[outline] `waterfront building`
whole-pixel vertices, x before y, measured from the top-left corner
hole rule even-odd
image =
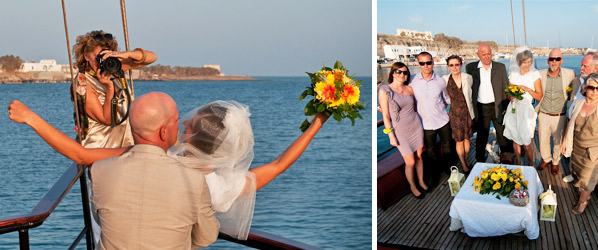
[[[383,46],[384,56],[385,58],[394,59],[394,60],[403,61],[410,57],[414,57],[418,55],[420,53],[427,50],[425,46],[413,46],[409,47],[402,45],[385,45]]]
[[[220,67],[220,65],[216,64],[204,64],[203,67],[206,68],[211,68],[216,69],[221,73],[218,75],[223,76],[225,75],[221,72]]]
[[[426,31],[422,32],[415,30],[401,29],[397,29],[397,36],[409,37],[410,38],[415,39],[419,39],[431,41],[434,41],[432,33],[430,31]]]
[[[55,72],[68,72],[70,66],[66,65],[57,64],[55,59],[43,59],[39,61],[41,62],[34,62],[36,61],[28,62],[24,62],[21,67],[21,72]]]

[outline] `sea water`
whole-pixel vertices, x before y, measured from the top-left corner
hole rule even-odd
[[[353,127],[348,119],[339,123],[330,118],[317,135],[302,156],[283,174],[257,192],[253,228],[326,249],[371,249],[372,216],[371,149],[372,145],[371,132],[372,82],[370,77],[356,77],[362,81],[361,98],[366,104],[366,109],[360,112],[364,119],[357,119]],[[269,163],[285,150],[300,134],[299,125],[304,121],[303,109],[308,100],[299,101],[298,97],[310,83],[309,77],[258,77],[259,81],[187,82],[134,82],[135,95],[139,96],[152,91],[162,91],[172,96],[178,105],[179,113],[184,114],[191,109],[215,100],[235,100],[250,107],[252,125],[255,137],[255,156],[252,167]],[[0,116],[0,205],[0,217],[28,213],[38,202],[72,162],[56,152],[40,139],[30,127],[10,121],[7,112]],[[70,85],[66,83],[52,84],[30,84],[0,85],[0,105],[6,107],[13,98],[20,100],[61,131],[74,138],[73,110],[68,91]],[[29,231],[31,249],[66,249],[83,227],[80,190],[78,182],[44,224]],[[18,232],[12,232],[0,235],[0,249],[18,249]],[[238,249],[242,246],[219,239],[211,249]],[[77,249],[85,249],[84,239]]]

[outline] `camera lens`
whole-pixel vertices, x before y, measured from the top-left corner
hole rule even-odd
[[[108,73],[113,74],[121,70],[121,63],[117,58],[113,57],[109,57],[101,63],[101,67],[103,71]]]

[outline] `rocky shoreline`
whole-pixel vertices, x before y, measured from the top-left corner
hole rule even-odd
[[[70,73],[52,72],[12,72],[14,73],[0,72],[0,84],[11,84],[34,83],[62,83],[71,81]],[[133,73],[133,81],[254,81],[259,80],[248,76],[221,76],[217,75],[201,76],[179,76],[173,75],[147,76]]]

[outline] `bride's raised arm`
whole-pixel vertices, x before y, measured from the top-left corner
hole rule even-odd
[[[301,155],[325,122],[330,117],[323,112],[316,114],[316,118],[309,128],[300,136],[278,157],[273,161],[265,165],[260,166],[250,170],[250,172],[254,173],[256,178],[256,190],[258,190],[267,184],[290,167]]]
[[[130,147],[124,148],[108,149],[106,148],[90,149],[85,148],[71,138],[55,128],[44,120],[38,115],[32,111],[24,104],[17,100],[12,100],[8,106],[9,114],[9,118],[13,121],[19,123],[24,123],[28,125],[49,145],[61,154],[79,164],[89,165],[96,161],[119,155],[127,151]]]

